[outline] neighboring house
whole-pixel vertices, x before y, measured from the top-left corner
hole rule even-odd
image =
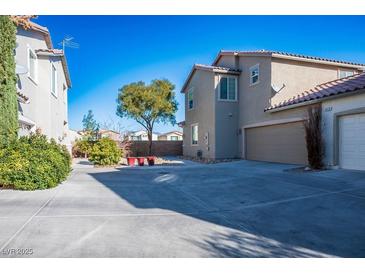
[[[138,130],[140,131],[131,131],[126,133],[125,136],[126,139],[132,141],[148,141],[148,138],[147,131],[143,130]],[[158,133],[152,133],[152,139],[153,141],[157,141],[158,139]]]
[[[175,141],[179,141],[183,140],[183,133],[179,131],[173,131],[169,132],[166,133],[158,135],[158,140],[162,140]]]
[[[76,141],[82,139],[82,135],[77,131],[69,129],[67,135],[65,139],[65,142],[71,144],[71,148],[75,143]]]
[[[212,65],[194,65],[182,89],[185,94],[185,121],[180,123],[184,131],[184,155],[196,156],[198,151],[206,158],[241,158],[253,160],[299,164],[307,164],[307,155],[303,122],[306,118],[308,105],[322,105],[323,113],[323,129],[325,145],[325,165],[338,166],[346,168],[365,169],[365,106],[364,73],[365,65],[349,62],[271,51],[221,51]],[[355,146],[360,149],[354,151]]]
[[[15,51],[16,69],[18,80],[17,86],[18,94],[18,105],[19,111],[18,116],[20,129],[19,130],[19,136],[27,135],[38,129],[49,138],[53,138],[58,142],[67,145],[70,150],[72,145],[68,142],[67,134],[69,130],[68,125],[67,101],[69,88],[71,88],[71,82],[65,56],[63,51],[59,49],[54,49],[48,29],[30,21],[21,16],[13,16],[12,19],[17,25],[17,33],[16,38],[17,46]]]
[[[100,129],[98,132],[98,138],[109,138],[115,141],[120,141],[122,140],[121,135],[120,133],[113,130],[104,129]]]

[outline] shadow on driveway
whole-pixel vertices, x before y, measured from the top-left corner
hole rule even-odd
[[[198,239],[184,239],[187,241],[217,257],[326,257],[330,256],[351,257],[365,257],[365,172],[329,171],[314,173],[300,173],[284,172],[288,165],[240,161],[232,163],[183,167],[144,169],[123,168],[116,170],[92,172],[88,174],[117,194],[122,199],[139,209],[162,209],[182,214],[217,225],[229,228],[227,231],[214,233]]]

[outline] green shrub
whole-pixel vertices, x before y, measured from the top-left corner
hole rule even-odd
[[[54,187],[66,179],[71,170],[71,158],[66,147],[58,144],[53,140],[48,141],[45,136],[38,134],[33,134],[30,136],[24,137],[12,142],[0,151],[0,185],[11,188],[22,190],[29,190],[44,189]]]
[[[95,164],[96,165],[103,165],[101,166],[118,164],[120,160],[121,156],[121,149],[117,146],[116,142],[108,138],[102,138],[95,142],[93,146],[89,155],[89,160]]]
[[[77,140],[73,146],[72,151],[74,157],[81,157],[79,156],[88,157],[92,149],[94,143],[95,142],[87,139],[79,139],[81,140]]]

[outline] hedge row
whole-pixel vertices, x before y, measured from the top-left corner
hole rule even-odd
[[[23,137],[13,141],[4,148],[0,149],[0,186],[8,188],[12,188],[22,190],[31,190],[51,188],[56,186],[67,178],[71,170],[71,157],[66,147],[57,144],[54,140],[48,141],[44,135],[34,134],[34,135]]]

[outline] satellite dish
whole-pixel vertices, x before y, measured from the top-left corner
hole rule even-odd
[[[16,74],[21,75],[19,74],[24,74],[28,73],[28,69],[20,65],[16,64],[16,68],[15,71],[16,69]]]
[[[285,86],[285,84],[281,84],[283,85],[280,87],[273,84],[271,86],[273,90],[277,93],[281,91]]]

